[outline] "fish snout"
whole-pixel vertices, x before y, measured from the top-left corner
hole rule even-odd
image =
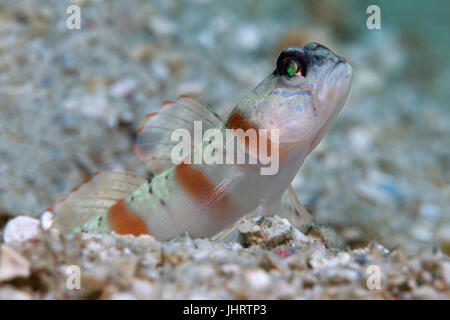
[[[344,57],[338,55],[333,51],[327,47],[321,44],[315,42],[311,42],[304,46],[305,52],[309,56],[310,62],[314,64],[321,65],[327,63],[345,63],[346,61]]]

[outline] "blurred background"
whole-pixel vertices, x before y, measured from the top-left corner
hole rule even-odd
[[[445,253],[450,254],[450,113],[448,84],[450,76],[449,44],[448,40],[450,1],[340,1],[288,0],[284,1],[212,0],[117,1],[1,0],[0,8],[0,227],[9,217],[21,214],[36,216],[94,171],[104,168],[126,169],[145,174],[144,169],[131,150],[136,132],[145,114],[158,109],[162,101],[172,99],[182,93],[196,97],[223,114],[274,69],[278,52],[288,45],[302,46],[310,41],[320,42],[347,58],[354,70],[354,81],[347,105],[316,151],[308,158],[294,184],[299,197],[320,223],[329,223],[351,249],[363,246],[375,239],[390,249],[400,246],[412,252],[424,245],[439,246]],[[67,8],[71,3],[81,7],[81,30],[67,30]],[[366,9],[372,3],[381,7],[381,30],[368,30]]]

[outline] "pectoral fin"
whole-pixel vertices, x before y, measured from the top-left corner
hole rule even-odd
[[[298,199],[296,194],[291,185],[282,193],[275,196],[268,202],[267,206],[266,215],[273,215],[277,214],[281,217],[288,219],[292,226],[296,228],[300,228],[302,226],[310,223],[313,219],[309,213],[304,207]]]
[[[296,194],[291,185],[290,185],[285,191],[274,196],[267,201],[263,201],[256,209],[251,212],[249,212],[247,216],[257,216],[261,215],[270,216],[276,215],[288,219],[292,226],[298,229],[303,226],[310,225],[314,220],[298,199]],[[236,222],[236,223],[212,237],[211,240],[233,241],[237,241],[237,236],[236,227],[244,220],[244,216]]]

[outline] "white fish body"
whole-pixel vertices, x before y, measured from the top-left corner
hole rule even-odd
[[[265,79],[254,89],[222,120],[207,108],[190,97],[181,96],[175,101],[165,102],[159,112],[148,115],[145,124],[140,128],[135,151],[155,175],[152,179],[143,179],[130,173],[102,172],[67,196],[57,202],[50,210],[55,213],[55,226],[66,232],[103,232],[114,231],[120,234],[151,234],[160,240],[166,240],[185,232],[194,237],[211,237],[231,225],[244,215],[259,208],[273,214],[288,216],[295,220],[295,215],[287,213],[281,204],[281,198],[300,168],[308,154],[319,144],[329,125],[343,107],[351,85],[352,69],[346,61],[321,44],[311,43],[302,48],[294,46],[283,50],[278,58],[276,70]],[[214,128],[225,137],[227,129],[247,131],[251,129],[259,133],[266,132],[257,139],[257,151],[267,144],[261,137],[269,138],[267,147],[271,156],[277,155],[277,169],[275,174],[263,175],[261,169],[269,167],[259,161],[255,164],[227,164],[187,163],[198,154],[211,151],[211,140],[197,142],[188,158],[176,165],[171,161],[171,152],[177,143],[171,140],[173,130],[183,128],[194,133],[194,121],[201,121],[203,131]],[[234,134],[234,148],[217,149],[225,161],[231,151],[233,155],[243,150],[247,157],[260,158],[260,154],[246,145],[244,137]],[[278,142],[269,140],[274,132],[278,132]],[[298,212],[301,205],[294,199]]]

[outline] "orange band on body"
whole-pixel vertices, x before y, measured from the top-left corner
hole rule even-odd
[[[175,175],[177,181],[181,186],[189,197],[201,208],[208,208],[210,209],[219,216],[227,213],[231,205],[231,196],[228,194],[224,194],[224,190],[218,190],[215,185],[201,169],[195,168],[188,164],[182,162],[176,166]]]
[[[131,234],[135,236],[138,236],[142,234],[151,234],[147,223],[140,215],[126,208],[125,200],[121,199],[114,204],[109,210],[108,217],[108,221],[112,230],[119,234]]]
[[[256,134],[257,148],[257,154],[259,154],[260,142],[261,135],[259,127],[255,124],[239,110],[234,110],[230,116],[226,124],[226,128],[235,130],[241,129],[245,132],[250,129],[255,130]],[[244,144],[246,150],[249,151],[249,145],[248,141],[250,141],[249,137],[238,134],[238,142]],[[265,138],[267,145],[266,150],[267,156],[271,157],[272,140],[268,137]],[[273,145],[278,147],[278,153],[280,158],[286,154],[285,150],[281,149],[277,143]]]

